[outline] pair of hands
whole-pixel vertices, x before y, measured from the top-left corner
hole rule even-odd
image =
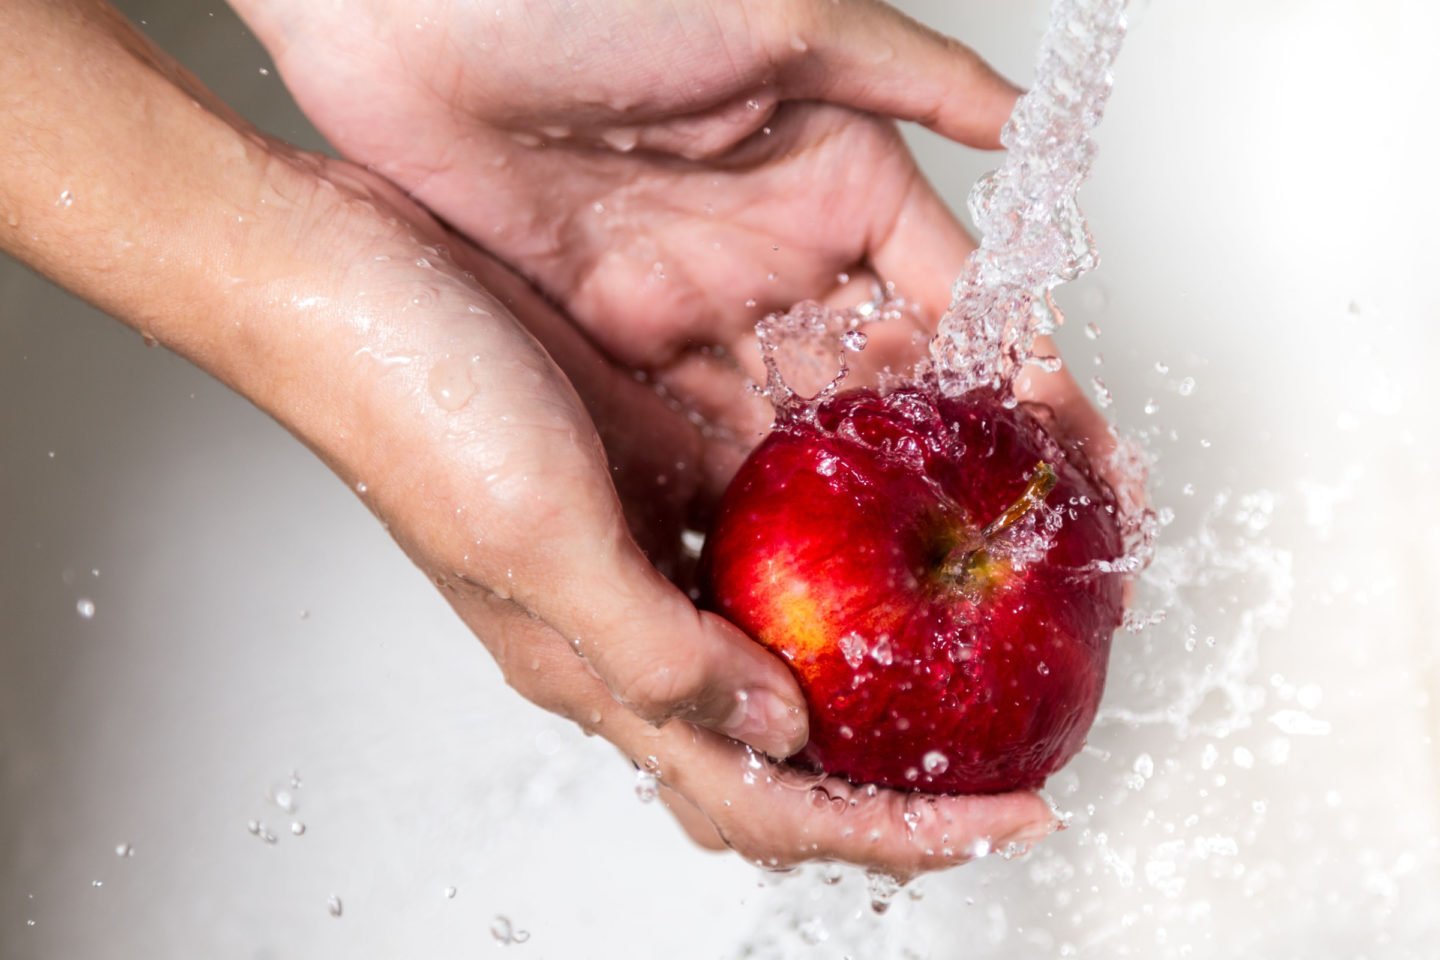
[[[667,802],[696,840],[772,866],[825,857],[904,874],[966,860],[980,838],[992,845],[1038,840],[1055,826],[1049,808],[1034,794],[955,799],[858,790],[832,778],[818,789],[742,747],[784,757],[805,743],[805,704],[786,666],[718,617],[698,610],[665,575],[681,569],[680,531],[699,525],[769,417],[746,384],[756,373],[755,320],[802,299],[842,300],[847,283],[891,282],[934,322],[973,243],[923,178],[888,118],[914,120],[966,145],[993,148],[1018,92],[969,51],[872,0],[680,0],[674,3],[386,2],[331,5],[235,0],[307,114],[347,157],[395,184],[448,227],[361,170],[326,162],[314,172],[346,197],[327,220],[328,240],[355,262],[321,298],[320,323],[334,323],[353,358],[355,426],[331,443],[311,441],[351,481],[495,656],[511,685],[534,702],[600,734],[659,775]],[[1049,403],[1075,437],[1100,443],[1105,429],[1066,373],[1036,374],[1021,385],[1027,397]],[[530,279],[549,302],[489,254]]]

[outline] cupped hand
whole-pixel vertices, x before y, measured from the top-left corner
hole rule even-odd
[[[766,421],[765,407],[737,400],[760,363],[752,338],[756,319],[801,300],[835,298],[841,277],[889,282],[933,324],[948,302],[951,282],[974,244],[923,177],[890,120],[914,120],[966,145],[992,148],[1019,92],[968,49],[874,0],[685,0],[660,5],[598,0],[582,4],[366,0],[343,8],[265,0],[233,0],[267,46],[308,117],[348,156],[385,175],[469,238],[523,273],[566,309],[609,358],[645,370],[683,395],[696,411],[752,437]],[[1080,440],[1109,450],[1108,430],[1069,375],[1030,372],[1021,395],[1055,406],[1060,423]],[[736,464],[733,457],[714,460],[720,484]]]
[[[497,262],[443,231],[360,172],[330,164],[324,178],[370,199],[343,201],[344,213],[319,217],[322,228],[303,239],[345,266],[332,284],[316,290],[310,272],[277,288],[270,297],[298,314],[284,329],[315,332],[314,362],[340,365],[305,381],[343,385],[332,410],[291,425],[347,479],[495,656],[509,682],[531,700],[614,742],[632,761],[652,771],[703,841],[724,841],[756,862],[774,866],[829,857],[905,874],[965,860],[983,844],[1033,841],[1053,828],[1053,816],[1038,796],[939,798],[852,789],[840,781],[806,778],[765,758],[793,753],[806,739],[804,701],[785,666],[722,619],[700,611],[655,568],[676,561],[674,532],[706,494],[697,474],[713,440],[692,417],[596,349],[574,325]],[[311,409],[291,396],[286,409]]]
[[[764,312],[830,293],[838,274],[868,267],[937,316],[969,244],[886,118],[915,118],[964,143],[993,148],[1017,91],[963,46],[923,28],[882,3],[818,0],[549,3],[364,3],[344,8],[242,0],[239,6],[271,51],[302,108],[343,153],[388,177],[466,236],[537,282],[617,360],[654,369],[674,365],[704,346],[744,339]]]

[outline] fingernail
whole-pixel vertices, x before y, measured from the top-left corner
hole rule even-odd
[[[802,709],[790,705],[770,691],[762,689],[737,692],[735,707],[719,728],[722,733],[762,750],[772,756],[783,758],[791,755],[803,746],[808,733],[805,714]]]

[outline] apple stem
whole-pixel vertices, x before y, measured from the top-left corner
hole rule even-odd
[[[1058,478],[1055,470],[1048,462],[1040,461],[1036,465],[1025,489],[1018,498],[984,528],[977,537],[972,537],[952,550],[942,568],[944,572],[957,581],[969,579],[976,575],[988,557],[988,548],[993,540],[1014,526],[1041,504],[1056,486]]]
[[[1008,507],[1003,513],[983,529],[982,536],[987,543],[1016,524],[1045,500],[1057,483],[1057,475],[1053,467],[1046,462],[1042,461],[1037,463],[1027,486],[1018,499]]]

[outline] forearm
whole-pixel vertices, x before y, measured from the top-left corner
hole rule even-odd
[[[82,2],[53,4],[14,0],[0,9],[0,139],[8,145],[0,159],[0,247],[148,335],[182,348],[198,348],[196,315],[213,306],[210,293],[244,266],[245,215],[254,213],[269,165],[266,147],[178,84],[181,75],[107,6]]]
[[[388,241],[398,255],[416,244],[392,216],[381,216],[365,188],[322,175],[319,159],[295,156],[249,129],[103,3],[9,0],[0,6],[0,165],[0,248],[136,329],[190,359],[270,412],[333,462],[345,459],[347,438],[335,426],[358,400],[344,366],[363,344],[352,304],[339,304],[337,293],[363,281],[348,276],[362,249],[368,259]]]

